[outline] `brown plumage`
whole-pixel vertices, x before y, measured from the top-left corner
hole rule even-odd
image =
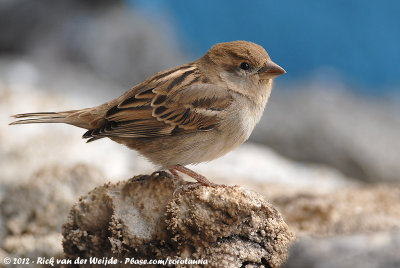
[[[249,136],[261,116],[272,89],[272,79],[286,71],[271,61],[266,51],[259,45],[244,41],[215,44],[200,60],[155,74],[114,100],[92,108],[61,112],[30,113],[14,115],[18,120],[10,124],[49,123],[66,123],[88,130],[83,136],[89,142],[106,137],[138,151],[163,169],[170,169],[173,174],[177,176],[176,170],[186,173],[205,185],[212,185],[205,178],[182,166],[211,160],[221,156],[244,142]]]

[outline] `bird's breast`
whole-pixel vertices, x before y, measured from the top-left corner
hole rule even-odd
[[[243,98],[235,102],[235,104],[231,106],[226,115],[225,118],[218,128],[219,132],[221,135],[218,140],[225,145],[226,150],[223,152],[226,153],[234,149],[243,143],[248,139],[262,115],[263,109],[264,109],[263,105],[256,105],[249,100]]]

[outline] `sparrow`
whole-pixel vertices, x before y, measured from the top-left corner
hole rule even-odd
[[[64,123],[86,129],[83,138],[90,142],[103,138],[108,138],[137,151],[163,170],[169,170],[172,175],[179,177],[178,171],[188,175],[198,181],[201,185],[214,186],[208,179],[184,166],[212,160],[224,155],[246,141],[261,117],[271,92],[274,78],[286,72],[283,68],[273,62],[264,48],[254,43],[245,40],[214,44],[200,59],[184,65],[157,73],[129,90],[119,97],[96,107],[58,112],[46,112],[18,114],[13,116],[16,120],[9,125],[37,123]]]

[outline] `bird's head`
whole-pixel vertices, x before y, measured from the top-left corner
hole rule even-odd
[[[234,42],[221,43],[214,45],[203,57],[199,59],[199,63],[204,67],[204,71],[212,80],[225,83],[227,87],[242,94],[249,95],[257,99],[260,94],[268,98],[270,92],[272,87],[272,79],[287,72],[281,67],[273,62],[264,48],[254,43],[246,41],[232,41]]]
[[[284,69],[272,61],[264,48],[254,43],[246,41],[232,41],[234,42],[221,43],[214,45],[200,60],[211,66],[219,72],[225,72],[236,76],[239,78],[250,78],[258,80],[263,80],[272,79],[282,74],[286,73]]]

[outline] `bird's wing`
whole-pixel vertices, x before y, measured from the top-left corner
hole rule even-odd
[[[89,141],[104,137],[111,137],[132,138],[165,136],[196,131],[207,131],[212,129],[217,126],[220,121],[220,113],[230,105],[232,99],[228,91],[211,84],[195,83],[190,83],[177,88],[177,86],[169,88],[162,84],[155,87],[143,86],[139,85],[126,93],[119,100],[119,102],[107,111],[104,122],[99,128],[92,129],[85,133],[84,138],[90,138]]]

